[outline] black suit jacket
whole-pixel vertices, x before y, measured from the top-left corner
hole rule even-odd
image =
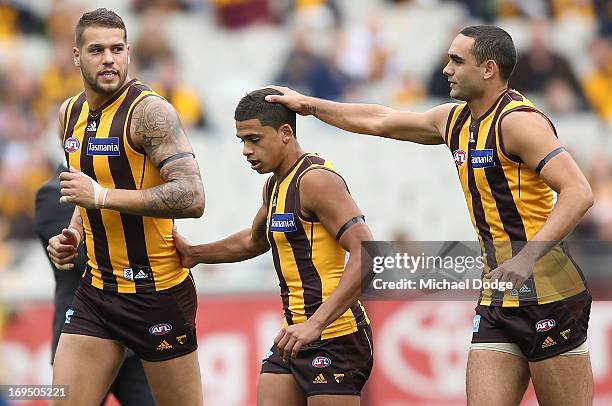
[[[45,249],[45,256],[49,238],[58,234],[69,225],[75,206],[71,204],[63,204],[59,202],[60,196],[59,173],[69,170],[61,164],[57,169],[56,175],[52,178],[37,191],[35,208],[34,227],[36,233]],[[53,359],[61,331],[64,325],[66,311],[70,308],[74,294],[77,288],[87,260],[83,244],[78,247],[78,257],[75,262],[75,266],[72,270],[59,271],[49,259],[53,271],[56,284],[54,301],[55,309],[53,328],[52,359]]]

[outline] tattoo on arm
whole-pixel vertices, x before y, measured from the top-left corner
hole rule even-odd
[[[194,160],[190,158],[194,165],[184,165],[178,161],[174,164],[170,164],[163,168],[161,172],[163,181],[164,179],[165,183],[156,187],[144,190],[142,196],[146,215],[153,216],[157,216],[165,214],[175,217],[181,217],[182,213],[193,205],[197,194],[191,184],[190,179],[199,178],[199,174]]]
[[[135,107],[132,115],[131,132],[138,143],[139,140],[141,145],[151,160],[157,165],[154,159],[162,155],[170,156],[177,152],[191,152],[191,148],[186,141],[185,135],[176,113],[169,103],[158,97],[150,96],[141,100]],[[187,147],[189,151],[177,151],[170,153],[174,149],[179,147]],[[185,139],[181,144],[180,136]]]
[[[202,183],[197,162],[190,156],[172,161],[161,168],[160,176],[164,183],[158,186],[142,191],[141,198],[145,211],[143,215],[158,217],[170,217],[174,218],[191,217],[199,211],[198,207],[203,207],[204,195]],[[147,156],[156,167],[165,159],[178,153],[193,152],[182,127],[176,112],[169,103],[158,97],[146,97],[134,109],[130,130],[134,137],[134,141],[143,148]]]

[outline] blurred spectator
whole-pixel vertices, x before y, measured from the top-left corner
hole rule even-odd
[[[339,31],[337,37],[337,44],[335,48],[337,64],[340,70],[352,80],[360,82],[378,82],[393,73],[393,51],[389,45],[390,41],[388,33],[384,31],[384,25],[379,15],[375,13],[370,13],[365,24],[356,25],[343,31]]]
[[[497,16],[498,8],[498,0],[456,0],[455,2],[465,5],[468,11],[471,18],[475,18],[480,20],[488,24],[493,23]]]
[[[0,217],[4,217],[9,227],[7,238],[23,239],[33,237],[32,223],[34,207],[33,205],[35,193],[38,188],[51,175],[50,165],[36,143],[24,143],[12,140],[5,149],[3,155],[0,159],[0,190],[4,191],[0,195]]]
[[[335,100],[341,99],[349,84],[348,78],[340,72],[333,60],[316,55],[310,49],[305,32],[301,30],[295,30],[293,36],[293,46],[285,60],[280,73],[277,76],[275,83],[288,86],[312,96]]]
[[[40,78],[40,92],[38,102],[37,111],[41,117],[48,116],[53,111],[53,123],[56,123],[56,118],[57,110],[62,102],[68,98],[82,91],[83,86],[79,68],[74,65],[72,49],[75,40],[72,37],[69,42],[55,42],[51,44],[53,57],[51,58],[50,62],[42,71]]]
[[[131,56],[135,59],[138,66],[142,71],[153,70],[157,62],[172,55],[172,48],[167,38],[165,27],[166,17],[162,10],[157,8],[151,8],[146,10],[141,19],[139,36],[131,48],[132,51]]]
[[[553,19],[558,20],[568,16],[579,16],[589,20],[593,20],[595,13],[593,0],[549,0],[550,4],[550,12]]]
[[[140,13],[144,12],[149,9],[154,8],[161,10],[165,12],[174,12],[178,11],[183,12],[189,11],[193,6],[193,0],[132,0],[132,9],[136,12]]]
[[[19,66],[14,66],[0,73],[2,78],[0,94],[0,191],[0,218],[4,218],[8,238],[29,238],[33,236],[32,231],[33,201],[35,191],[49,174],[49,167],[38,141],[43,128],[42,121],[37,115],[33,107],[37,104],[38,88],[35,79]]]
[[[394,91],[391,96],[393,105],[402,106],[409,106],[421,101],[428,95],[421,81],[417,80],[414,76],[406,72],[400,79],[399,83],[394,86]],[[447,90],[446,97],[449,98],[449,90]]]
[[[210,0],[214,8],[217,22],[220,27],[231,29],[239,29],[253,24],[264,23],[270,23],[274,21],[268,0]]]
[[[336,0],[289,0],[288,4],[289,10],[287,17],[291,16],[293,18],[285,18],[285,21],[294,21],[294,25],[297,24],[303,26],[307,26],[312,29],[330,29],[341,28],[343,21],[341,11]]]
[[[0,40],[7,39],[20,35],[41,34],[43,30],[43,23],[39,16],[20,2],[7,0],[0,0]]]
[[[191,88],[180,82],[178,68],[176,61],[173,56],[168,56],[159,62],[156,75],[157,82],[153,82],[151,87],[174,106],[184,126],[188,129],[199,128],[203,128],[207,125],[207,121],[197,93]]]
[[[531,30],[531,41],[529,49],[517,57],[517,63],[510,80],[510,87],[524,93],[532,92],[541,94],[544,98],[549,110],[556,113],[566,113],[578,110],[585,110],[588,106],[580,85],[571,67],[566,59],[553,51],[550,47],[548,37],[548,23],[540,20],[532,21]],[[564,100],[558,100],[560,96]]]
[[[608,158],[602,153],[598,153],[593,157],[590,170],[587,173],[594,197],[595,202],[593,206],[587,213],[583,221],[577,229],[577,231],[582,237],[587,236],[600,240],[605,241],[612,242],[612,164]]]
[[[595,12],[597,17],[599,34],[610,39],[612,36],[612,1],[608,0],[593,0],[595,5]]]
[[[593,109],[602,120],[612,124],[612,38],[597,37],[590,45],[588,51],[593,64],[593,71],[586,75],[584,82],[585,93]]]
[[[80,17],[81,11],[65,0],[57,0],[53,2],[53,6],[50,12],[45,19],[45,33],[48,39],[52,42],[56,42],[74,44],[74,28],[77,22]],[[64,52],[68,52],[71,54],[71,47],[64,49]]]
[[[450,96],[450,87],[447,76],[443,74],[443,69],[447,64],[449,60],[448,56],[445,53],[440,62],[431,73],[427,86],[427,92],[430,97],[434,97],[448,99]]]

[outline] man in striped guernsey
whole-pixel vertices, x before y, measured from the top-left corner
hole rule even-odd
[[[483,291],[474,319],[472,344],[467,365],[467,396],[469,405],[519,405],[531,377],[541,405],[586,405],[592,402],[593,381],[586,339],[591,299],[582,274],[566,252],[562,241],[580,220],[593,202],[590,186],[572,158],[560,145],[551,121],[521,94],[508,88],[508,80],[516,62],[516,54],[512,38],[501,28],[490,26],[475,26],[464,29],[453,41],[448,52],[449,60],[443,71],[450,83],[450,97],[467,102],[439,105],[424,113],[400,111],[380,105],[344,104],[304,96],[289,89],[277,87],[285,96],[269,96],[268,101],[281,103],[302,115],[311,114],[328,123],[348,131],[425,144],[446,144],[453,155],[472,221],[486,259],[485,278],[512,283],[515,288],[506,293]],[[553,190],[559,195],[553,207]]]
[[[360,301],[362,274],[360,268],[361,242],[373,239],[361,212],[354,202],[343,179],[331,163],[315,154],[304,153],[296,139],[296,114],[284,106],[267,103],[264,96],[280,93],[272,89],[260,89],[247,94],[239,103],[235,113],[237,135],[243,143],[243,152],[252,169],[260,173],[274,173],[264,185],[262,205],[256,215],[252,227],[212,243],[190,246],[177,234],[175,238],[185,266],[190,267],[197,263],[217,263],[242,261],[262,254],[271,249],[273,261],[279,280],[284,313],[283,326],[262,365],[258,391],[258,405],[272,406],[297,405],[359,405],[361,390],[369,376],[372,366],[371,332],[367,315]],[[346,251],[350,255],[345,265]]]
[[[76,45],[73,49],[74,61],[82,74],[84,91],[62,103],[59,116],[62,139],[70,171],[60,174],[61,201],[77,205],[68,228],[49,240],[48,255],[60,270],[73,268],[78,246],[83,241],[87,255],[87,265],[71,307],[68,311],[54,360],[53,384],[70,386],[70,399],[55,404],[84,405],[99,405],[123,360],[126,347],[131,348],[141,359],[156,402],[161,405],[202,404],[202,388],[196,349],[195,319],[197,296],[189,270],[182,266],[172,238],[173,218],[201,217],[204,206],[204,193],[198,166],[174,108],[144,85],[128,75],[129,53],[126,29],[121,17],[106,9],[99,9],[82,15],[76,27]]]

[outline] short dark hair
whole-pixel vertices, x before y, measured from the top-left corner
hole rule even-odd
[[[241,99],[236,108],[234,118],[237,121],[244,121],[252,119],[258,119],[263,126],[270,126],[277,130],[284,124],[289,124],[293,131],[294,137],[296,134],[296,113],[279,103],[272,103],[265,101],[265,97],[269,95],[283,95],[283,93],[271,88],[264,88],[250,92]]]
[[[99,27],[123,29],[124,35],[124,40],[127,44],[127,29],[121,17],[113,11],[103,8],[97,8],[99,9],[84,13],[79,20],[75,28],[75,34],[77,47],[80,48],[83,44],[83,33],[86,28],[94,26]]]
[[[475,57],[479,64],[489,59],[494,60],[498,65],[501,77],[507,82],[515,66],[517,57],[515,47],[511,36],[504,30],[495,26],[479,25],[481,26],[471,26],[463,29],[460,34],[474,39],[474,43],[471,52]]]

